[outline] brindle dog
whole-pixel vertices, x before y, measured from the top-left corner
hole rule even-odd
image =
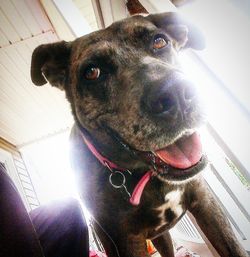
[[[221,256],[225,257],[248,256],[235,237],[229,224],[217,202],[199,173],[206,166],[206,157],[202,154],[200,140],[195,129],[205,120],[196,91],[191,82],[187,80],[178,63],[177,53],[185,48],[204,49],[204,41],[201,32],[194,26],[173,12],[144,16],[137,15],[115,23],[107,28],[82,37],[70,42],[61,42],[39,46],[33,53],[31,74],[34,84],[40,86],[48,82],[52,85],[64,90],[70,103],[75,121],[75,125],[72,131],[72,158],[82,199],[96,221],[96,229],[108,256],[137,257],[149,256],[146,249],[146,239],[150,238],[161,255],[165,257],[174,257],[174,252],[168,230],[176,224],[188,209],[192,213],[201,228]],[[134,205],[129,202],[129,195],[148,170],[152,170],[150,179],[144,189],[139,203]],[[113,184],[121,183],[118,179],[124,179],[124,186],[117,190],[110,182],[110,174],[115,172],[114,168],[103,165],[92,151],[96,151],[124,171],[113,176]],[[91,151],[86,145],[86,140],[96,149]]]

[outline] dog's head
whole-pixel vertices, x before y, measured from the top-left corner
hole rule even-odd
[[[40,86],[49,81],[51,85],[65,90],[67,97],[71,104],[73,114],[79,126],[84,127],[95,138],[106,138],[111,130],[122,143],[127,145],[147,161],[154,162],[158,169],[160,178],[179,180],[184,179],[197,173],[203,166],[201,148],[198,135],[193,130],[202,123],[203,117],[196,91],[191,82],[186,79],[178,63],[177,56],[179,51],[186,48],[202,49],[204,45],[203,36],[198,29],[174,13],[165,13],[146,16],[134,16],[115,23],[107,28],[79,38],[72,42],[61,42],[39,46],[33,53],[31,72],[33,83]]]

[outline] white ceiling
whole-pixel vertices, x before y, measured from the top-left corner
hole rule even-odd
[[[65,99],[64,93],[48,85],[41,87],[37,87],[33,85],[30,79],[30,63],[32,53],[35,47],[41,44],[52,42],[60,40],[55,31],[38,0],[1,0],[0,3],[0,106],[0,136],[15,145],[19,146],[27,144],[49,135],[55,134],[72,126],[73,121],[69,107],[69,105]],[[93,10],[90,0],[73,0],[83,14],[87,12],[86,20],[89,22],[93,29],[97,28]]]
[[[98,27],[94,11],[92,7],[92,1],[90,0],[73,0],[73,1],[80,11],[84,17],[88,22],[90,26],[93,30],[97,30],[98,28]]]

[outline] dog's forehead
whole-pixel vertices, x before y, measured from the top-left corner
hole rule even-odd
[[[152,32],[156,30],[156,26],[149,20],[147,18],[140,15],[136,15],[138,16],[134,16],[115,22],[108,27],[104,29],[96,31],[80,38],[76,41],[81,41],[85,43],[87,45],[96,43],[102,41],[109,41],[109,42],[118,40],[125,37],[130,38],[133,36],[138,36],[142,33]]]
[[[151,31],[155,30],[156,26],[150,21],[145,17],[141,15],[137,15],[129,18],[124,19],[120,21],[114,23],[106,29],[108,30],[112,33],[116,33],[124,35],[132,36],[132,35],[136,34],[142,30],[142,32],[147,31]]]
[[[142,36],[153,33],[156,29],[156,26],[145,17],[137,15],[114,23],[105,29],[103,29],[77,39],[75,43],[76,50],[72,52],[74,52],[74,59],[84,58],[84,56],[89,56],[93,54],[97,54],[99,52],[105,53],[106,50],[108,52],[120,46],[120,43],[126,41],[126,42],[133,41],[141,40]]]

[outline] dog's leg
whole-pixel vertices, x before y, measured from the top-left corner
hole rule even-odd
[[[198,186],[193,184],[193,193],[190,195],[193,199],[189,206],[189,210],[193,215],[195,217],[198,224],[208,239],[217,251],[221,257],[248,257],[248,255],[240,244],[235,236],[230,224],[227,219],[223,211],[216,200],[213,194],[209,189],[203,180],[203,183],[199,183]]]
[[[109,232],[103,230],[98,224],[94,223],[94,227],[96,232],[100,239],[103,246],[108,257],[150,257],[150,256],[147,251],[146,242],[146,240],[144,236],[140,235],[133,235],[127,236],[121,234],[123,233],[120,233],[119,238],[112,237],[112,235],[110,234],[106,234]]]
[[[110,235],[105,234],[108,232],[104,232],[104,230],[95,222],[93,222],[94,227],[95,231],[97,234],[103,246],[108,257],[119,257],[118,252],[119,251],[115,248],[117,247],[115,243],[115,242],[111,241],[113,240],[110,236]]]
[[[150,257],[150,256],[147,250],[146,239],[142,234],[135,235],[131,235],[131,234],[125,239],[120,240],[119,248],[121,249],[121,253],[120,256],[123,257]]]
[[[157,250],[161,255],[163,257],[174,257],[174,251],[171,237],[169,232],[167,230],[165,233],[158,237],[153,240],[152,241]]]

